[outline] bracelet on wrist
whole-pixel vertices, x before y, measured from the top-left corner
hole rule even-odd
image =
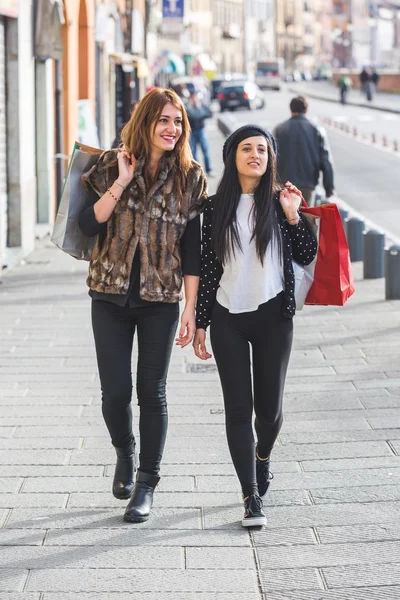
[[[126,188],[126,187],[119,183],[117,179],[114,183],[121,187],[125,192]]]
[[[107,191],[112,198],[117,202],[120,200],[120,197],[115,196],[112,192],[110,186],[107,190]]]

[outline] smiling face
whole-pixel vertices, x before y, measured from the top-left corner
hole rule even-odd
[[[268,151],[267,142],[264,136],[260,135],[260,136],[249,137],[239,143],[236,153],[236,165],[239,176],[259,180],[266,171],[268,163]]]
[[[162,153],[173,150],[182,133],[182,112],[170,103],[166,103],[163,108],[160,116],[155,125],[151,141],[152,149],[162,154]]]

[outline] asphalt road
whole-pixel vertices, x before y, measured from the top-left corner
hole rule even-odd
[[[355,209],[380,226],[400,238],[400,153],[389,152],[332,130],[327,130],[335,165],[335,184],[338,195]],[[351,127],[357,127],[360,132],[370,133],[375,132],[379,138],[385,135],[400,142],[400,115],[376,111],[372,109],[349,106],[336,105],[331,102],[312,99],[309,104],[309,118],[318,124],[325,117],[345,122]],[[293,95],[284,89],[279,92],[265,91],[266,105],[264,109],[251,112],[247,110],[239,110],[229,113],[237,119],[239,125],[255,122],[270,130],[278,123],[289,117],[289,102]]]

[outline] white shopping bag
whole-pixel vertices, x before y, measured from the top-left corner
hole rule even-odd
[[[299,311],[303,309],[309,290],[310,290],[314,280],[315,264],[316,266],[318,251],[313,261],[307,265],[301,265],[292,260],[295,282],[295,292],[296,310]],[[320,218],[307,214],[302,214],[303,219],[306,221],[307,226],[314,236],[317,241],[319,241],[319,236]]]

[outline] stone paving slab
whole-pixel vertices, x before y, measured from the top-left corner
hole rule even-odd
[[[253,570],[255,566],[255,552],[253,548],[234,548],[230,547],[222,548],[209,547],[205,548],[194,547],[186,548],[186,567],[189,569],[206,569],[210,570],[215,569],[219,570],[244,569],[249,569]]]
[[[27,591],[63,591],[90,592],[94,589],[99,592],[119,590],[120,593],[129,592],[135,590],[136,594],[144,592],[192,592],[194,589],[199,592],[212,592],[218,587],[223,587],[224,591],[241,592],[257,591],[258,587],[256,575],[253,570],[208,570],[206,578],[201,570],[165,570],[147,569],[141,570],[133,568],[129,569],[75,569],[73,579],[66,569],[46,569],[36,570],[32,572],[26,587]]]
[[[230,531],[222,530],[210,530],[206,531],[193,529],[187,530],[170,529],[142,530],[137,527],[132,528],[126,527],[122,532],[120,527],[97,529],[84,529],[52,530],[47,534],[44,542],[46,546],[155,546],[180,547],[220,547],[224,548],[251,547],[249,533],[242,528]],[[16,532],[23,532],[23,530],[10,530]]]
[[[400,596],[400,586],[393,586],[389,585],[388,586],[353,588],[343,588],[339,590],[323,590],[325,591],[300,590],[280,592],[274,591],[265,595],[264,600],[397,600]]]
[[[323,567],[322,573],[329,588],[339,588],[352,587],[400,585],[400,571],[398,567],[398,563],[383,564],[374,562],[373,568],[369,565],[355,565],[336,567]]]
[[[367,467],[373,470],[384,468],[388,469],[387,474],[392,473],[392,469],[400,466],[400,456],[391,455],[393,456],[376,457],[360,458],[339,459],[302,461],[301,464],[303,470],[316,472],[317,471],[344,471],[365,469]],[[343,483],[345,483],[349,477],[353,477],[353,473],[343,473]]]
[[[314,504],[326,504],[356,502],[360,503],[371,502],[399,501],[400,497],[400,481],[398,476],[394,478],[390,485],[386,485],[390,479],[386,478],[381,485],[375,486],[366,486],[342,488],[338,489],[328,488],[322,490],[310,489],[309,493]]]
[[[29,592],[13,592],[9,593],[5,592],[0,592],[0,600],[40,600],[40,595],[39,593]],[[1,571],[0,573],[0,578],[1,576]]]
[[[0,531],[0,546],[42,546],[44,542],[47,533],[45,529],[31,530],[29,532],[22,529],[8,529],[2,528]]]
[[[109,495],[111,487],[111,482],[109,478],[92,478],[89,483],[85,477],[42,477],[38,480],[37,478],[30,478],[26,479],[22,489],[22,494],[29,493],[36,493],[40,492],[45,493],[86,493],[89,485],[92,494],[99,494],[106,493]],[[194,491],[195,487],[194,477],[188,476],[167,476],[162,478],[156,491],[163,492],[189,492]]]
[[[177,509],[171,508],[165,509],[155,507],[148,522],[138,525],[124,522],[122,518],[127,501],[120,501],[120,509],[78,509],[32,508],[14,508],[7,520],[6,529],[36,529],[44,526],[50,530],[64,530],[84,528],[104,529],[117,528],[121,530],[138,528],[155,530],[162,529],[182,530],[202,529],[202,510],[194,508],[181,508]],[[223,507],[215,510],[223,511]]]
[[[397,563],[400,547],[400,540],[391,542],[359,543],[297,546],[287,547],[266,547],[258,548],[257,552],[262,571],[273,568],[282,569],[289,565],[293,568],[299,568],[314,567],[318,568],[334,566],[363,565],[373,563],[375,567],[380,563]]]
[[[283,446],[292,443],[298,444],[319,443],[339,442],[388,440],[389,438],[392,440],[400,439],[400,429],[392,429],[381,429],[364,431],[360,430],[351,432],[351,431],[340,432],[342,431],[324,432],[284,433],[280,434],[279,439]]]
[[[309,568],[300,569],[297,568],[284,569],[260,569],[260,578],[263,591],[269,593],[275,590],[294,590],[299,591],[304,590],[323,589],[323,582],[317,569]]]
[[[21,592],[24,588],[28,575],[28,571],[24,569],[3,569],[0,573],[0,592]]]
[[[226,592],[211,591],[203,592],[165,592],[160,591],[156,592],[140,592],[140,598],[144,600],[259,600],[260,596],[258,592],[249,592],[241,593],[240,591]],[[62,594],[44,593],[41,600],[79,600],[108,600],[121,600],[121,593],[105,592],[107,593],[60,593]],[[124,591],[124,598],[135,600],[138,596],[136,590],[131,593]],[[6,598],[3,600],[15,600],[12,598]],[[32,595],[28,598],[34,598]]]
[[[81,448],[83,444],[83,438],[76,437],[74,438],[60,438],[56,439],[52,438],[24,438],[0,439],[0,449],[17,450],[26,448],[24,449],[67,449],[72,450]]]
[[[323,498],[324,490],[328,496],[335,490],[339,493],[343,489],[343,493],[353,494],[361,493],[363,484],[367,490],[367,484],[371,483],[371,469],[365,469],[351,474],[345,477],[342,471],[326,473],[316,472],[306,472],[285,474],[281,474],[272,481],[271,488],[273,491],[280,490],[291,490],[295,489],[302,490],[307,490],[311,489],[313,498],[319,497]],[[229,491],[237,490],[237,478],[234,476],[225,476],[223,479],[217,476],[211,477],[200,476],[195,479],[197,484],[196,489],[201,492],[208,491],[213,491],[217,492],[220,488],[222,483],[224,490]],[[399,459],[399,467],[396,469],[374,469],[373,473],[373,477],[379,484],[379,489],[383,486],[397,488],[400,484],[400,457],[393,457]],[[378,490],[374,489],[371,493],[371,500]],[[354,492],[350,492],[350,488],[355,488]]]
[[[6,494],[0,493],[0,508],[7,508],[40,507],[44,506],[64,508],[66,506],[68,499],[68,494],[55,494],[57,493],[49,494],[22,494],[24,493],[16,494]]]
[[[101,477],[104,473],[104,466],[100,465],[96,466],[67,466],[29,465],[0,465],[0,475],[4,477],[11,477],[15,476],[24,477],[33,477],[37,478],[42,477],[71,477],[75,476],[86,477]]]
[[[114,546],[110,547],[104,546],[84,546],[64,548],[60,547],[34,546],[14,546],[6,548],[0,546],[0,569],[15,569],[24,568],[30,570],[55,569],[163,569],[180,570],[184,568],[185,555],[183,547],[150,546],[118,547]],[[246,552],[253,553],[251,548],[240,548],[234,550],[241,551],[244,557]],[[193,570],[200,567],[192,566]],[[243,568],[253,568],[251,565]]]
[[[400,502],[373,502],[362,504],[342,504],[302,506],[268,506],[268,497],[266,501],[269,528],[334,526],[392,522],[400,518]],[[228,508],[224,511],[217,510],[216,507],[204,507],[204,525],[206,529],[225,528],[236,528],[241,517],[241,507]]]
[[[400,541],[400,522],[390,522],[379,525],[370,524],[366,525],[357,525],[337,527],[317,527],[316,530],[319,540],[322,544],[339,543],[373,542],[380,541],[396,540]]]
[[[278,546],[286,547],[286,546],[310,544],[317,544],[317,537],[314,530],[311,528],[306,528],[295,527],[291,528],[272,529],[264,528],[256,528],[250,533],[254,544],[257,548],[261,547]],[[235,530],[231,528],[230,532],[233,533]]]

